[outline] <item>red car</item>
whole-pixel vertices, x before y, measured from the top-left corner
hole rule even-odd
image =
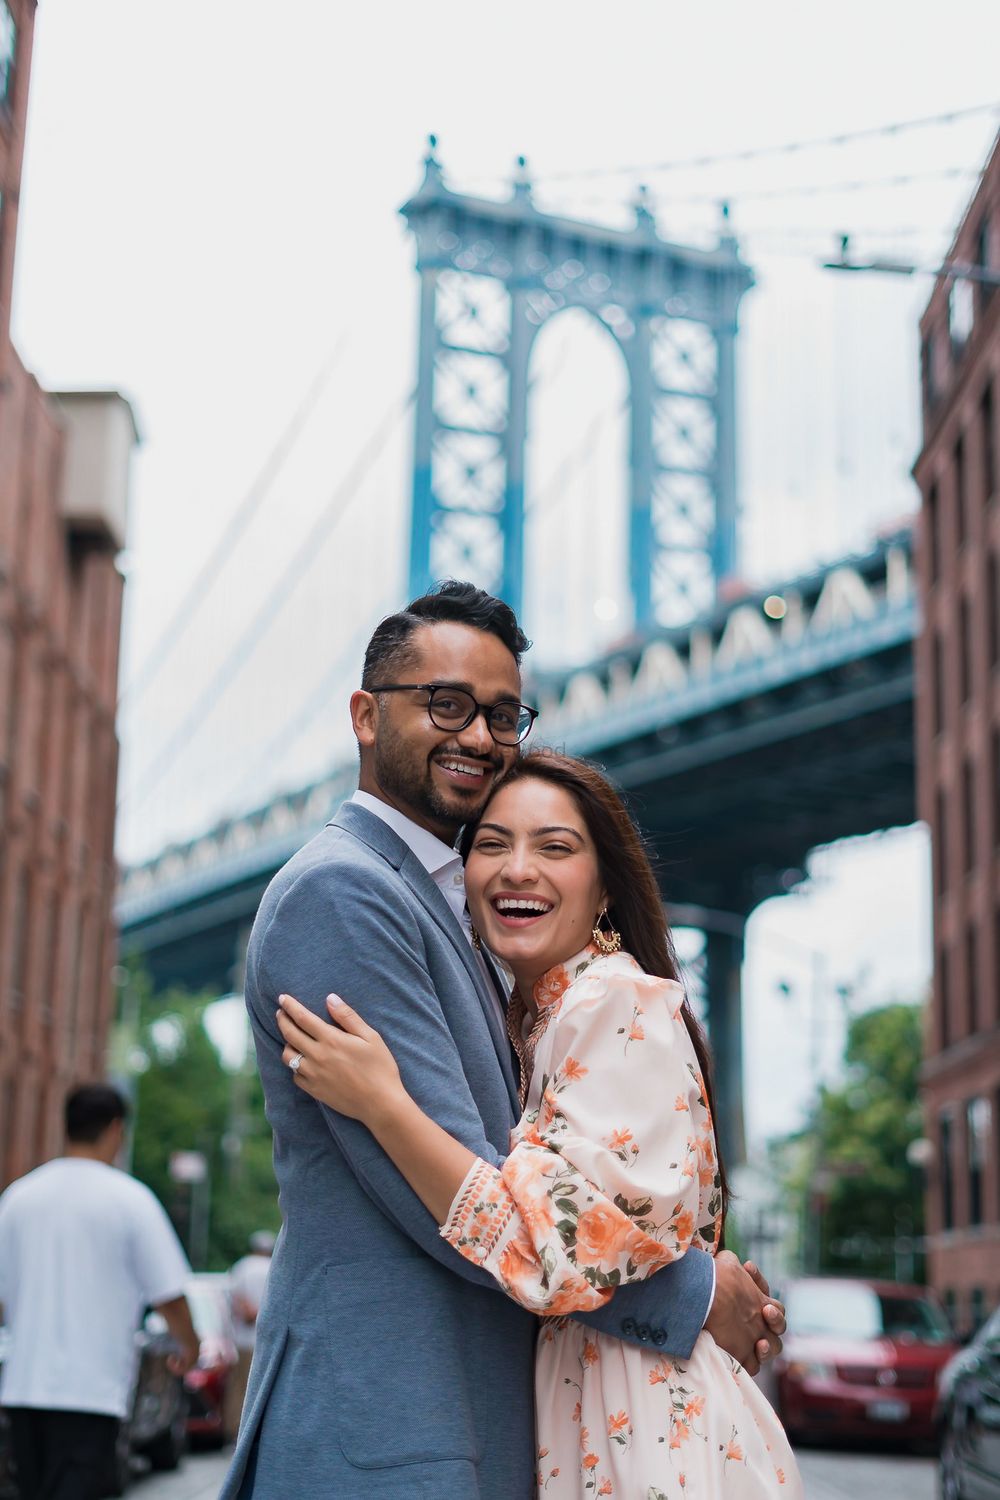
[[[184,1288],[201,1346],[197,1365],[183,1378],[188,1400],[187,1435],[193,1440],[221,1446],[226,1440],[223,1420],[226,1386],[237,1359],[227,1292],[227,1279],[224,1275],[202,1274],[192,1278]]]
[[[828,1436],[933,1442],[936,1430],[935,1405],[939,1374],[959,1347],[943,1311],[926,1288],[886,1282],[807,1277],[789,1284],[786,1297],[788,1332],[776,1369],[778,1408],[790,1437],[821,1439]]]

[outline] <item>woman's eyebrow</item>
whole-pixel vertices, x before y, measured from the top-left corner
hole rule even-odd
[[[485,829],[490,829],[508,837],[512,837],[511,830],[501,825],[495,823],[483,821],[479,823],[477,830],[479,832]]]
[[[541,837],[559,833],[569,834],[581,842],[583,842],[583,837],[576,829],[558,824],[539,828],[533,831],[533,837]]]

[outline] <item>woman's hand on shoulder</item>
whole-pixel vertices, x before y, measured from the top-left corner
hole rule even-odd
[[[313,1098],[344,1115],[370,1126],[406,1096],[395,1059],[380,1034],[336,995],[328,995],[326,1003],[333,1024],[326,1023],[292,996],[280,995],[277,1023],[285,1043],[281,1060],[290,1068],[297,1057],[299,1061],[292,1070],[294,1083]]]

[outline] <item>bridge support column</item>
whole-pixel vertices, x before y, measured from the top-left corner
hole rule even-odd
[[[745,1158],[742,1064],[741,970],[744,948],[744,937],[742,929],[738,933],[713,931],[706,932],[706,980],[708,1032],[715,1065],[716,1130],[723,1158],[728,1170]]]

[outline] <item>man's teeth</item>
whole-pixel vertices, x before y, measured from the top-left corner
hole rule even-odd
[[[443,761],[439,763],[445,769],[467,775],[480,777],[484,775],[486,768],[482,766],[477,766],[461,763],[454,761]]]
[[[498,913],[509,913],[524,912],[536,915],[546,914],[551,908],[550,904],[536,900],[524,899],[501,899],[495,902],[495,907]]]

